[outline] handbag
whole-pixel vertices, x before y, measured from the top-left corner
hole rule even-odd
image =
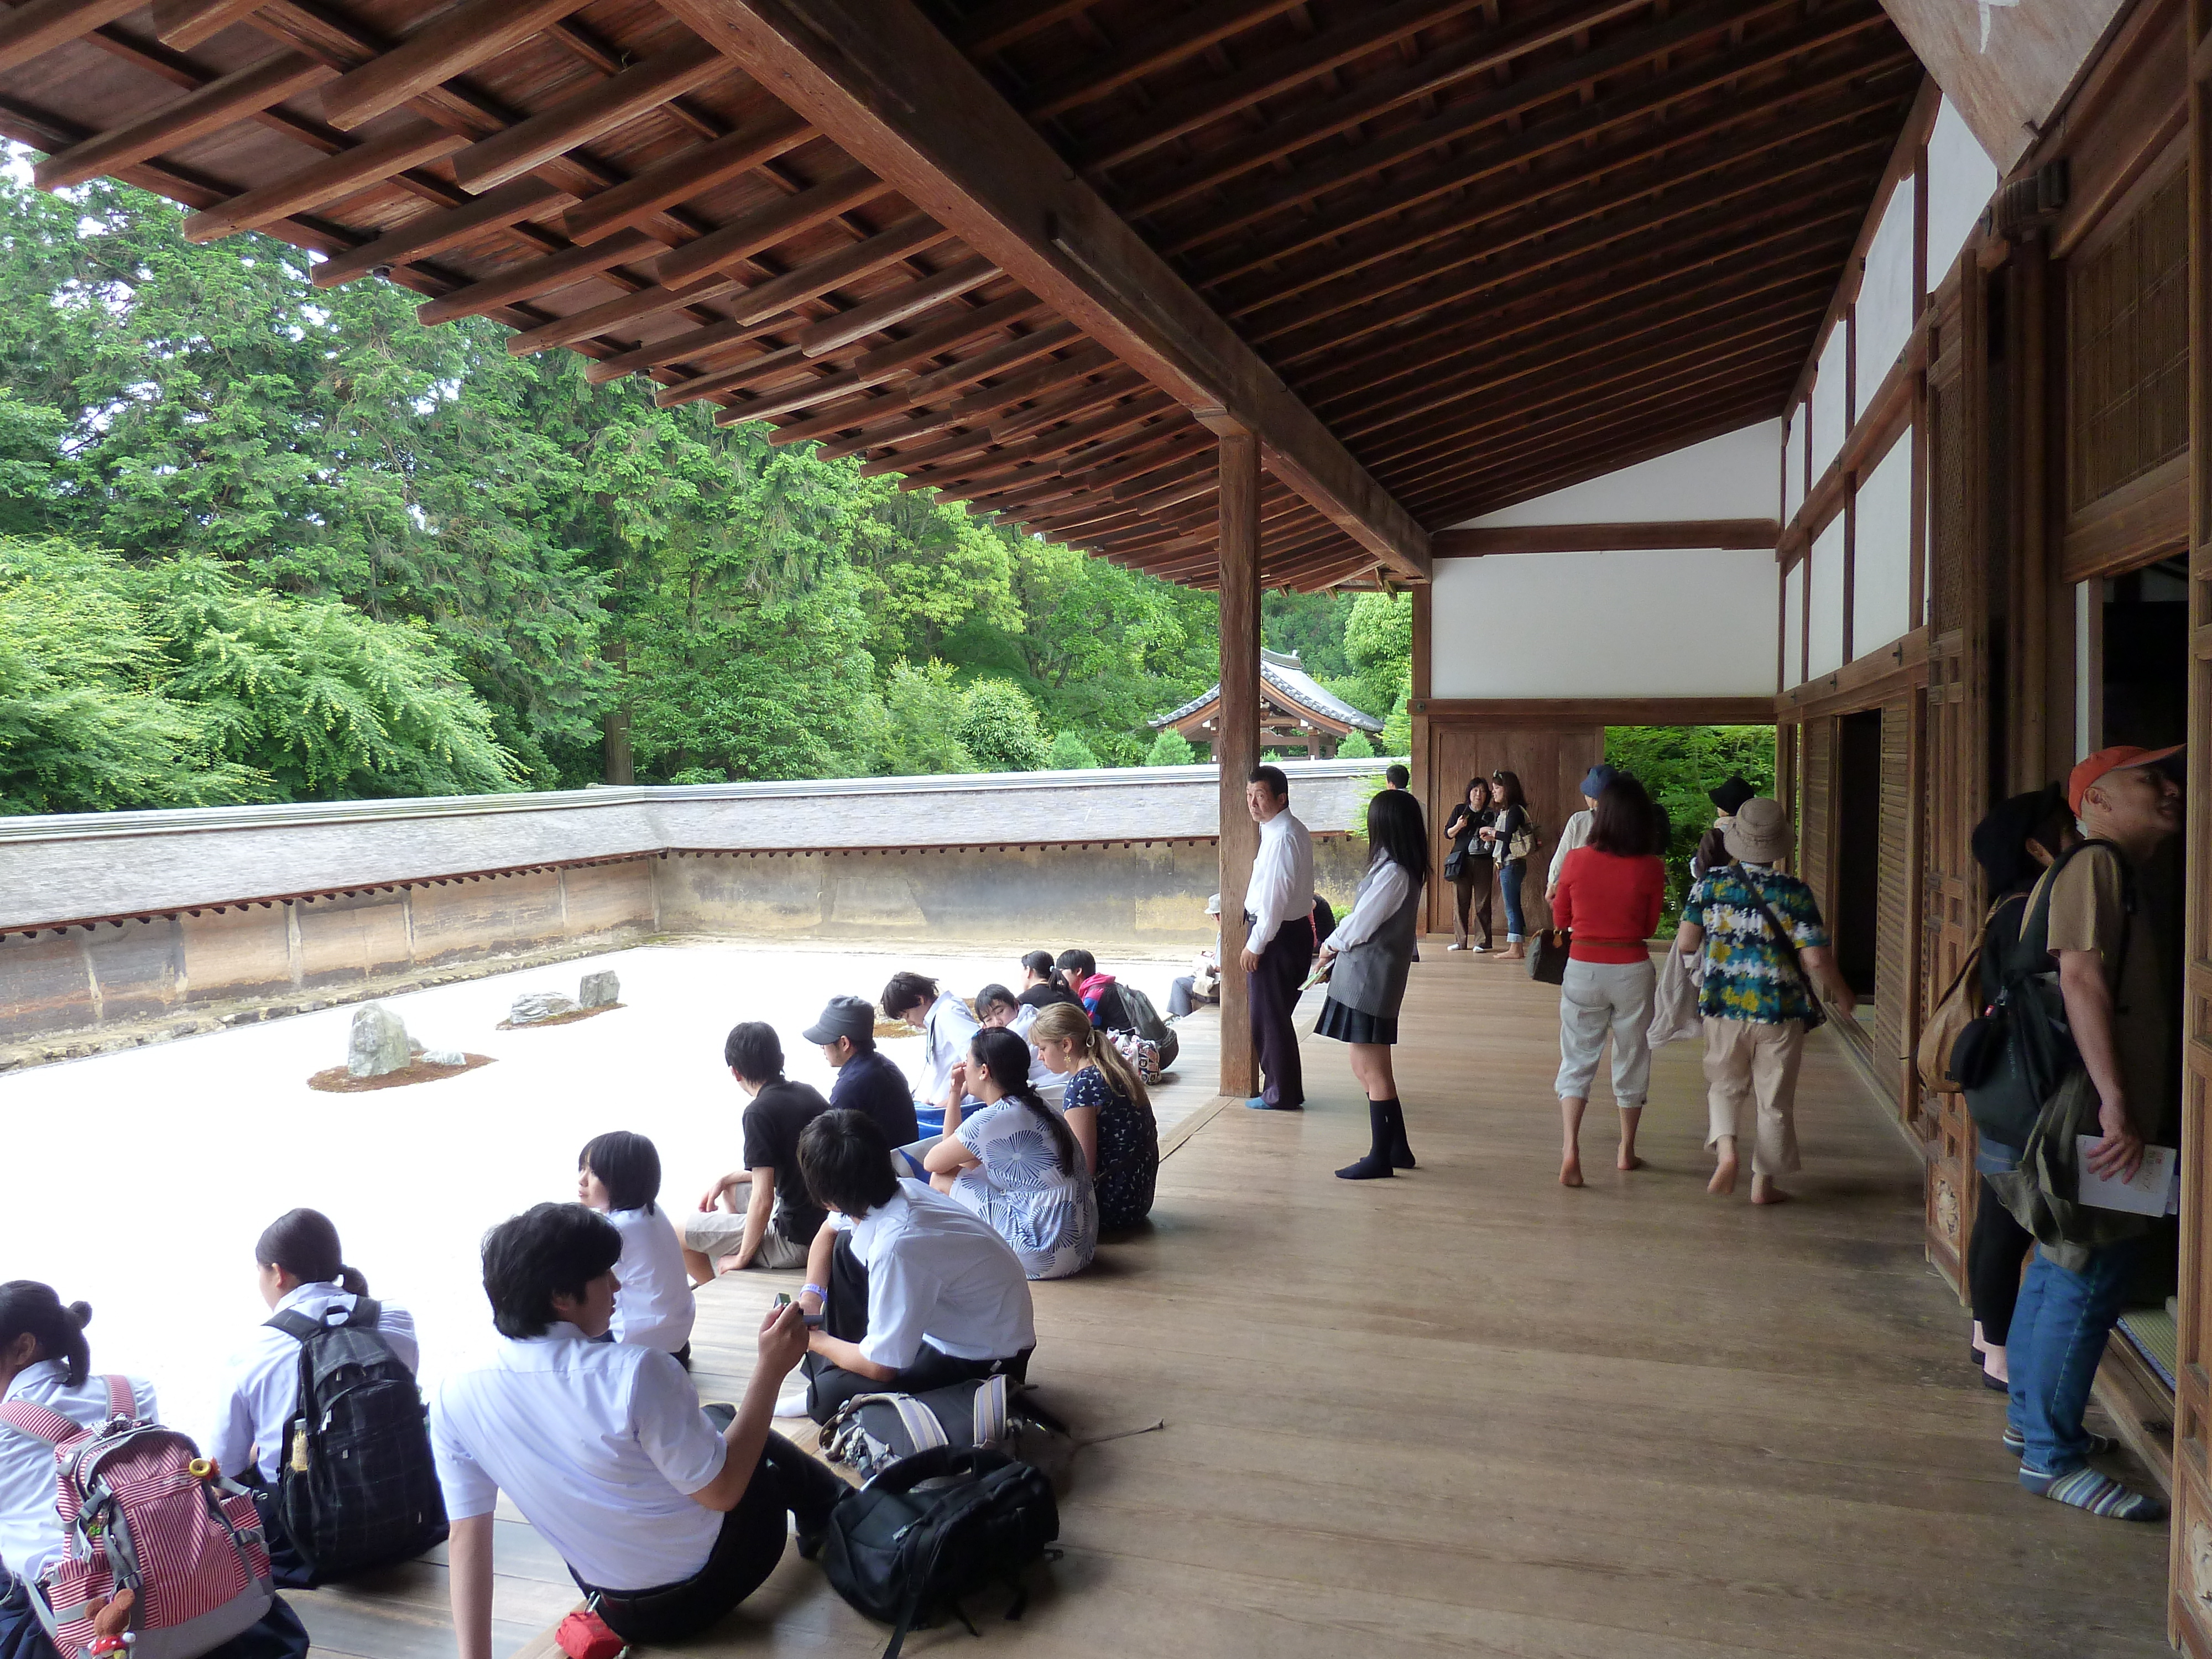
[[[1806,992],[1811,1011],[1802,1022],[1808,1032],[1826,1023],[1827,1017],[1824,1003],[1804,969],[1796,945],[1788,931],[1775,915],[1741,862],[1733,860],[1729,866],[1748,893],[1768,929],[1771,932],[1787,959],[1792,971]]]
[[[1571,933],[1570,929],[1548,929],[1534,933],[1528,940],[1528,970],[1532,981],[1557,986],[1562,984],[1571,948]]]
[[[1973,1027],[1982,1010],[1978,973],[1990,924],[2011,895],[1990,906],[1973,946],[1929,1016],[1915,1049],[1916,1067],[1923,1089],[1933,1094],[1962,1092],[1970,1079],[1954,1063],[1962,1040]]]

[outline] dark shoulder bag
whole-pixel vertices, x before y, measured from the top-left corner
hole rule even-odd
[[[1534,933],[1528,941],[1528,967],[1530,978],[1535,982],[1561,986],[1571,951],[1571,934],[1569,929],[1547,929]]]
[[[1761,891],[1741,861],[1732,861],[1729,866],[1745,890],[1786,957],[1791,969],[1806,993],[1811,1012],[1802,1021],[1808,1032],[1826,1022],[1825,1005],[1804,969],[1796,947],[1788,930],[1768,905]]]

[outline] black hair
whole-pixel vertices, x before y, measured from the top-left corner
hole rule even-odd
[[[1487,809],[1492,803],[1493,792],[1488,776],[1478,775],[1468,782],[1460,797],[1461,803],[1464,805],[1478,787],[1484,791],[1484,809]]]
[[[304,1283],[337,1283],[354,1296],[367,1296],[368,1286],[363,1275],[343,1262],[339,1237],[333,1223],[321,1212],[309,1208],[295,1208],[280,1217],[261,1233],[254,1248],[255,1261],[258,1266],[280,1267]]]
[[[1526,805],[1525,793],[1516,774],[1510,770],[1500,769],[1493,771],[1490,781],[1492,786],[1493,804],[1504,808]]]
[[[909,971],[902,971],[893,975],[884,988],[879,1006],[885,1018],[896,1020],[902,1018],[905,1011],[918,1003],[933,1004],[939,993],[937,981]]]
[[[767,1084],[784,1081],[784,1056],[779,1036],[772,1026],[764,1022],[749,1021],[734,1026],[725,1039],[724,1062],[748,1081]]]
[[[1407,788],[1410,782],[1410,773],[1407,768],[1399,763],[1393,763],[1385,769],[1385,779],[1392,788],[1401,790]]]
[[[1042,1125],[1063,1172],[1072,1172],[1083,1167],[1081,1148],[1061,1115],[1045,1104],[1030,1080],[1031,1053],[1028,1042],[1018,1033],[1004,1028],[984,1028],[970,1042],[970,1058],[982,1066],[1006,1097],[1019,1100]]]
[[[1060,952],[1056,964],[1060,975],[1060,983],[1067,988],[1073,989],[1075,980],[1092,976],[1097,970],[1095,958],[1091,952],[1079,948],[1072,948]]]
[[[1973,856],[1984,868],[1992,896],[2031,888],[2040,875],[2040,867],[2027,849],[2028,841],[2034,840],[2056,859],[2064,827],[2074,821],[2061,786],[2056,782],[2008,799],[1992,809],[1972,832],[1970,843]]]
[[[517,1340],[542,1336],[560,1316],[552,1303],[556,1294],[580,1302],[589,1284],[615,1267],[622,1254],[622,1236],[603,1215],[580,1204],[548,1201],[498,1224],[485,1235],[482,1245],[483,1280],[497,1331]]]
[[[1269,764],[1255,766],[1248,775],[1248,782],[1260,782],[1265,784],[1273,796],[1278,799],[1287,799],[1288,781],[1286,775],[1278,767]]]
[[[1372,852],[1401,866],[1418,881],[1425,879],[1429,870],[1429,854],[1425,819],[1419,802],[1407,791],[1385,789],[1370,798],[1366,817],[1366,834]]]
[[[1601,852],[1620,856],[1643,856],[1653,854],[1657,834],[1656,816],[1651,799],[1641,782],[1631,775],[1620,773],[1596,799],[1588,845]]]
[[[817,1114],[802,1129],[797,1148],[801,1176],[816,1203],[858,1219],[882,1206],[899,1192],[899,1179],[890,1164],[891,1146],[880,1127],[865,1113],[849,1109],[836,1109]]]
[[[1020,965],[1028,972],[1047,981],[1053,980],[1055,965],[1052,954],[1042,950],[1032,950],[1021,957]]]
[[[0,1283],[0,1346],[9,1346],[26,1333],[35,1338],[34,1361],[59,1359],[64,1366],[64,1382],[72,1388],[83,1382],[89,1369],[89,1352],[82,1332],[93,1315],[89,1304],[79,1301],[63,1305],[51,1286],[31,1279]]]
[[[975,1011],[980,1018],[987,1007],[1002,1005],[1019,1012],[1021,1006],[1018,997],[1007,987],[994,983],[984,986],[976,994],[975,1000]]]
[[[653,1141],[634,1132],[615,1131],[600,1134],[587,1141],[579,1157],[579,1170],[588,1169],[606,1188],[611,1209],[623,1211],[642,1210],[652,1214],[661,1182],[661,1164]]]

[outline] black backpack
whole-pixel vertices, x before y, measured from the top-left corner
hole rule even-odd
[[[1030,1565],[1059,1553],[1048,1548],[1058,1537],[1059,1520],[1052,1486],[1042,1471],[986,1448],[939,1447],[899,1461],[866,1486],[840,1498],[831,1513],[818,1557],[830,1583],[857,1611],[895,1627],[883,1659],[896,1659],[907,1634],[949,1610],[974,1632],[959,1601],[985,1584],[1002,1584],[1014,1593],[1006,1618],[1018,1619],[1027,1602],[1018,1577]]]
[[[1126,1017],[1132,1022],[1130,1027],[1141,1037],[1154,1043],[1158,1048],[1162,1069],[1172,1066],[1179,1054],[1179,1038],[1172,1027],[1162,1018],[1149,996],[1133,986],[1117,985]]]
[[[311,1583],[319,1583],[417,1557],[447,1539],[448,1528],[428,1432],[427,1413],[414,1376],[380,1332],[380,1304],[362,1297],[342,1323],[329,1325],[289,1310],[265,1322],[301,1342],[298,1407],[286,1431],[274,1508],[283,1531],[307,1568]]]

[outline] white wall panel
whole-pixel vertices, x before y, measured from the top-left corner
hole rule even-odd
[[[1948,98],[1941,104],[1928,145],[1929,210],[1928,216],[1928,279],[1932,289],[1940,286],[1999,183],[1997,169]]]
[[[1867,403],[1909,343],[1915,306],[1913,289],[1914,222],[1917,182],[1909,173],[1892,193],[1868,251],[1863,280],[1855,307],[1856,380],[1862,405]]]
[[[1820,356],[1813,392],[1810,435],[1812,446],[1811,476],[1816,481],[1821,477],[1839,452],[1848,429],[1849,416],[1846,404],[1847,380],[1848,331],[1842,319],[1838,319]]]
[[[1809,409],[1802,402],[1795,407],[1787,427],[1784,487],[1784,507],[1780,520],[1786,526],[1794,517],[1804,500],[1805,459],[1809,433]]]
[[[1463,527],[1517,527],[1544,525],[1771,518],[1776,514],[1775,454],[1782,437],[1779,420],[1760,422],[1470,520]]]
[[[1785,577],[1783,651],[1784,690],[1802,684],[1806,679],[1803,624],[1806,565],[1802,559],[1790,568]]]
[[[1772,689],[1771,630],[1777,607],[1775,556],[1768,550],[1678,550],[1553,555],[1522,554],[1437,560],[1432,597],[1431,696],[1441,698],[1499,698],[1767,695]]]
[[[1912,432],[1909,430],[1860,485],[1857,495],[1853,562],[1852,653],[1855,659],[1885,648],[1909,629],[1911,605],[1911,556]]]
[[[1806,678],[1814,678],[1833,672],[1842,666],[1844,520],[1839,514],[1814,541],[1810,554],[1809,592],[1810,621]]]

